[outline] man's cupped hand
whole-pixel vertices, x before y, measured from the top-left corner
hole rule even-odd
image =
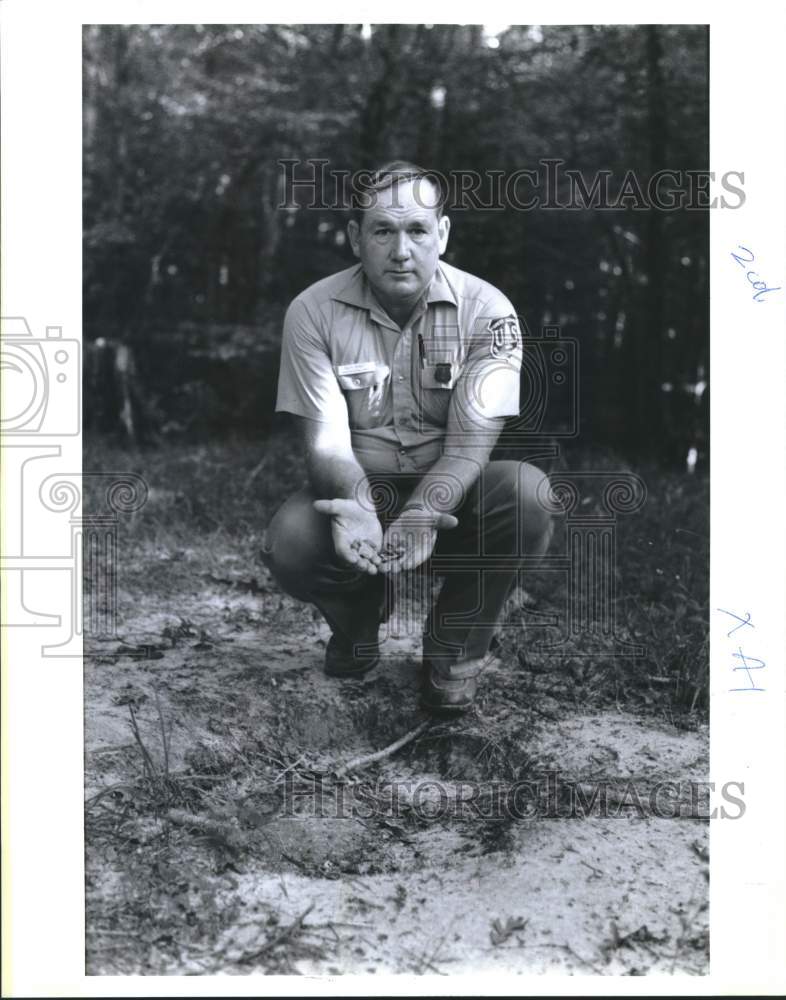
[[[437,540],[437,530],[453,529],[458,525],[458,519],[451,514],[434,512],[418,508],[405,508],[386,530],[380,551],[381,557],[379,568],[382,573],[393,574],[415,568],[430,558]]]
[[[333,541],[336,553],[340,559],[357,570],[373,575],[377,574],[381,559],[380,551],[383,539],[382,527],[376,513],[368,510],[355,500],[340,499],[314,501],[313,506],[319,512],[330,516],[331,520]]]

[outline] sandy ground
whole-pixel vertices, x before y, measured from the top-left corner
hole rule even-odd
[[[312,610],[280,596],[261,567],[251,579],[236,561],[205,573],[197,553],[161,551],[128,580],[120,601],[120,637],[93,643],[85,668],[88,972],[92,974],[325,973],[595,972],[600,974],[707,973],[708,954],[707,821],[654,815],[649,796],[660,781],[699,782],[707,780],[707,729],[688,731],[619,710],[583,712],[520,664],[494,662],[486,672],[477,708],[459,721],[434,723],[397,754],[338,779],[335,771],[353,756],[381,749],[427,718],[417,706],[418,639],[402,610],[389,624],[383,663],[361,682],[327,680],[320,670],[328,632]],[[568,796],[577,784],[588,797],[595,782],[606,782],[606,815],[570,816]],[[538,815],[512,807],[501,791],[525,780],[545,792]],[[393,782],[399,797],[395,814],[383,804]],[[682,786],[671,811],[690,811]],[[634,779],[638,802],[625,798],[626,782]],[[561,788],[549,799],[549,779]]]

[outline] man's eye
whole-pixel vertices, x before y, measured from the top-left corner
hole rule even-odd
[[[386,235],[391,231],[387,228],[382,227],[376,229],[375,232],[376,235]]]

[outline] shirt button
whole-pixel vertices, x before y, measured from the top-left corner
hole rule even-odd
[[[406,449],[402,447],[402,448],[399,449],[400,454],[402,454],[402,455],[406,454]]]
[[[401,382],[403,382],[405,378],[405,376],[403,375],[399,375],[398,377],[398,381]]]

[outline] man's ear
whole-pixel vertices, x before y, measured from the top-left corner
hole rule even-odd
[[[450,229],[450,219],[444,215],[440,217],[438,224],[439,250],[440,255],[444,254],[447,246]]]
[[[360,257],[360,228],[356,220],[353,219],[348,222],[347,229],[348,235],[353,252],[356,257]]]

